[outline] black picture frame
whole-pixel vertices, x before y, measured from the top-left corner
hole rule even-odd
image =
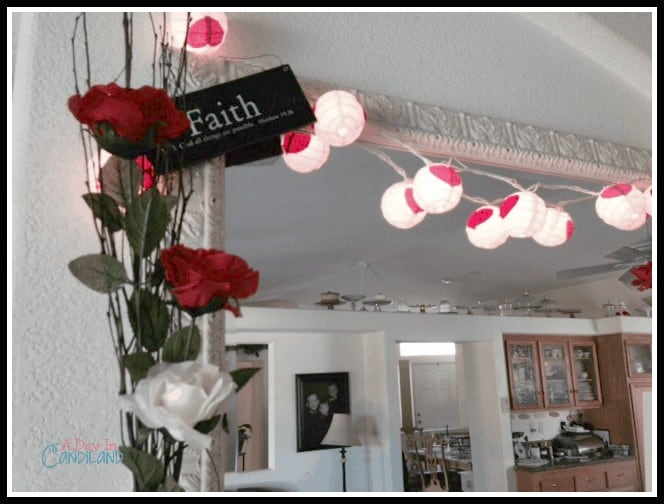
[[[337,372],[333,373],[297,374],[296,376],[297,451],[300,452],[333,448],[319,444],[328,430],[333,413],[343,413],[350,414],[350,399],[349,372]],[[335,386],[337,394],[334,398]]]

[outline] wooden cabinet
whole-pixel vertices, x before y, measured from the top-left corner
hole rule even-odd
[[[596,343],[592,340],[588,338],[580,341],[570,341],[569,344],[573,365],[574,402],[577,407],[583,408],[596,407],[601,406],[601,393],[600,376],[598,366]]]
[[[652,377],[650,363],[650,354],[651,334],[612,334],[595,337],[602,386],[603,404],[601,408],[584,411],[584,419],[599,429],[609,429],[612,444],[629,444],[632,448],[632,452],[637,458],[636,472],[639,487],[645,487],[643,465],[645,461],[643,456],[646,439],[644,428],[643,395],[651,390]]]
[[[514,338],[506,342],[506,348],[512,405],[513,410],[526,409],[540,409],[544,407],[542,390],[540,378],[538,349],[537,342],[533,340]]]
[[[623,460],[568,468],[554,469],[539,471],[530,471],[520,468],[516,469],[518,490],[522,492],[585,492],[608,491],[635,491],[639,490],[636,465],[636,460]]]
[[[559,409],[575,407],[588,408],[601,406],[601,391],[595,343],[592,338],[576,338],[549,336],[508,335],[504,337],[510,387],[511,404],[513,410]]]

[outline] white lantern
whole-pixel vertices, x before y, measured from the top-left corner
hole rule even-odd
[[[362,106],[356,98],[350,92],[336,90],[327,92],[320,96],[315,104],[314,111],[317,121],[314,126],[316,135],[329,144],[336,147],[340,147],[348,145],[355,141],[362,133],[366,120],[365,114]]]
[[[471,244],[477,247],[485,249],[494,249],[500,246],[506,242],[509,236],[504,226],[503,220],[500,215],[500,209],[495,206],[487,205],[477,209],[472,213],[468,219],[466,227],[466,233]]]
[[[643,191],[644,197],[645,197],[646,211],[647,216],[652,216],[652,185],[647,188],[647,189]]]
[[[409,229],[421,223],[426,216],[426,212],[418,206],[413,197],[412,181],[408,180],[393,184],[384,192],[381,202],[381,210],[384,217],[389,224],[400,229]]]
[[[169,13],[169,32],[172,38],[172,47],[176,49],[181,49],[185,43],[186,36],[186,48],[188,52],[200,54],[201,53],[215,53],[222,45],[225,41],[228,29],[228,24],[226,15],[221,12],[198,12],[190,13],[191,17],[188,32],[187,29],[187,12]]]
[[[545,222],[546,216],[546,206],[543,200],[533,192],[529,191],[521,191],[512,194],[504,199],[500,207],[500,214],[504,221],[504,226],[510,237],[519,238],[527,238],[532,236],[542,228]]]
[[[551,207],[546,209],[546,218],[544,226],[538,232],[533,235],[533,239],[539,244],[543,246],[552,247],[558,246],[566,242],[572,235],[574,231],[574,222],[568,213],[561,209]]]
[[[596,200],[595,208],[598,216],[605,222],[610,225],[619,229],[628,231],[636,229],[642,226],[646,220],[646,199],[643,193],[631,184],[616,184],[604,188]]]
[[[329,145],[321,140],[315,135],[298,132],[290,132],[282,136],[282,144],[283,158],[288,167],[297,172],[302,173],[308,173],[319,169],[326,161],[329,155],[330,149]]]
[[[440,214],[448,211],[456,207],[460,200],[463,193],[462,180],[455,169],[453,167],[441,164],[428,164],[419,169],[413,180],[413,190],[415,202],[428,213]]]

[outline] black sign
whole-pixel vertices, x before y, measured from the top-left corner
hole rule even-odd
[[[308,102],[288,65],[273,69],[178,97],[175,101],[179,109],[185,111],[191,123],[190,129],[186,134],[172,142],[175,152],[171,152],[171,160],[185,165],[194,161],[213,158],[232,151],[245,152],[244,157],[249,146],[273,145],[278,142],[278,135],[314,122],[315,117]],[[276,154],[273,147],[254,154],[257,159]]]

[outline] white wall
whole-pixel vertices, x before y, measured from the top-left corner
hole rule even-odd
[[[367,406],[371,399],[365,393],[364,335],[356,333],[338,334],[332,339],[329,334],[301,333],[287,334],[252,333],[229,334],[227,340],[229,344],[248,343],[269,343],[269,409],[270,469],[243,473],[229,473],[226,477],[227,489],[231,490],[242,487],[259,486],[288,491],[341,491],[342,480],[339,449],[333,449],[297,453],[296,406],[295,374],[338,372],[349,372],[351,411],[355,423],[360,427],[364,422]],[[347,485],[349,491],[369,491],[369,480],[365,458],[371,441],[363,438],[363,446],[349,448],[347,452]]]

